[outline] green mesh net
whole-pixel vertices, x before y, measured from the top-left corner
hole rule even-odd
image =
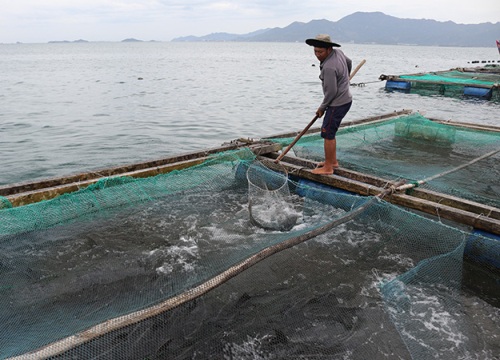
[[[499,71],[483,69],[475,71],[462,69],[426,73],[394,76],[381,75],[380,80],[388,80],[386,84],[386,89],[391,90],[401,90],[427,96],[433,96],[437,95],[456,98],[478,98],[496,101],[500,101],[500,94],[498,90],[498,85],[500,81],[500,75]]]
[[[466,72],[455,70],[451,70],[449,71],[445,71],[434,73],[429,73],[409,75],[403,75],[399,76],[401,79],[434,82],[438,82],[452,84],[471,84],[492,86],[498,83],[500,75],[492,73],[486,73]]]
[[[8,199],[4,197],[0,196],[0,210],[4,208],[8,208],[13,206],[12,205]]]
[[[463,266],[464,247],[489,246],[485,237],[404,210],[378,199],[356,196],[304,181],[287,180],[289,200],[300,214],[290,229],[266,229],[251,223],[248,202],[260,196],[249,191],[248,173],[257,160],[248,149],[220,154],[200,166],[144,179],[119,178],[103,180],[87,189],[35,204],[0,210],[0,358],[39,359],[258,359],[323,358],[376,359],[395,358],[486,359],[498,354],[497,327],[500,311],[487,300],[491,293],[476,295],[467,284],[476,284],[475,271]],[[339,225],[306,241],[266,258],[203,294],[189,298],[199,286],[216,284],[221,275],[252,256],[335,223]],[[356,135],[360,142],[364,138],[402,140],[386,134],[381,127],[377,135]],[[260,177],[269,178],[265,169],[259,169]],[[259,177],[252,173],[252,184],[259,183]],[[171,299],[180,299],[188,300],[165,304]],[[483,281],[493,275],[480,273]],[[450,144],[436,146],[446,150]]]
[[[406,179],[410,184],[436,176],[438,177],[419,186],[421,187],[500,208],[500,132],[477,130],[438,123],[430,120],[417,113],[413,114],[378,123],[341,128],[337,134],[337,155],[341,167],[377,176],[387,180]],[[316,161],[324,160],[323,138],[316,134],[304,137],[294,146],[293,150],[297,156]],[[292,138],[274,140],[285,144],[290,143]],[[481,157],[485,158],[475,162]],[[441,176],[436,175],[447,173]]]

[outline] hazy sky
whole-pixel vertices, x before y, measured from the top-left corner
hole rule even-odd
[[[26,42],[46,42],[52,40],[120,41],[131,37],[143,40],[169,41],[176,37],[191,35],[201,36],[216,32],[224,32],[242,34],[265,28],[284,27],[295,21],[306,22],[316,19],[338,20],[357,11],[369,12],[380,11],[395,17],[417,19],[430,19],[467,24],[500,21],[500,0],[421,0],[415,1],[393,0],[347,0],[342,1],[308,0],[238,0],[234,1],[190,0],[0,0],[0,43]]]

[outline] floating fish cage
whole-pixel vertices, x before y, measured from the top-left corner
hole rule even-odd
[[[350,358],[355,359],[416,358],[465,359],[494,358],[498,348],[500,241],[500,213],[498,199],[499,129],[429,120],[408,110],[344,124],[338,134],[340,168],[328,176],[311,173],[323,150],[319,129],[311,129],[294,146],[295,156],[287,155],[278,164],[279,151],[297,134],[282,134],[261,140],[239,139],[216,149],[99,171],[65,177],[0,187],[0,323],[0,359],[141,359]]]
[[[491,65],[486,67],[470,68],[461,68],[429,73],[422,73],[406,75],[386,75],[382,74],[378,79],[386,81],[385,89],[391,91],[410,92],[428,96],[438,95],[450,97],[473,98],[488,100],[500,101],[500,96],[499,92],[500,84],[500,66],[495,65]]]

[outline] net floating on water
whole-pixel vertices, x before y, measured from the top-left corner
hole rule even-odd
[[[417,93],[423,95],[440,95],[452,97],[470,97],[491,100],[500,101],[499,89],[500,77],[500,72],[499,68],[493,67],[479,67],[475,68],[461,68],[435,72],[404,75],[380,75],[379,80],[386,80],[385,88],[390,91],[399,91]]]
[[[86,189],[37,204],[0,209],[0,358],[108,358],[125,359],[148,358],[206,358],[271,357],[292,358],[315,356],[370,358],[393,354],[401,358],[469,358],[478,352],[486,358],[495,356],[496,332],[476,333],[477,323],[484,329],[495,329],[498,309],[472,293],[470,286],[476,275],[463,264],[465,247],[476,253],[479,264],[486,260],[478,256],[482,250],[498,261],[492,241],[466,227],[457,227],[409,211],[373,197],[357,196],[296,178],[300,172],[290,174],[251,167],[261,161],[248,149],[214,155],[199,165],[148,178],[104,180]],[[379,154],[404,158],[400,152],[388,151],[404,144],[412,150],[424,147],[425,151],[458,158],[471,149],[477,149],[467,157],[475,158],[499,138],[491,134],[483,138],[471,130],[467,134],[478,139],[463,141],[464,132],[457,129],[449,146],[431,146],[433,141],[412,131],[395,135],[394,119],[388,123],[339,133],[339,138],[356,159],[355,146],[364,157],[373,144],[390,143],[389,150],[381,146]],[[286,188],[290,196],[300,198],[300,219],[289,231],[271,231],[252,225],[247,212],[251,189],[247,175],[256,189],[271,192]],[[310,236],[308,240],[266,258],[268,253],[288,241]],[[478,284],[494,278],[495,270],[484,265]],[[239,274],[220,284],[223,275],[239,266],[247,267]],[[374,156],[365,158],[378,171]],[[345,153],[341,167],[351,166]],[[211,291],[195,293],[204,284]],[[310,138],[297,147],[317,142]],[[491,297],[495,286],[485,286]],[[266,259],[247,265],[248,259]],[[397,168],[386,169],[391,177]]]

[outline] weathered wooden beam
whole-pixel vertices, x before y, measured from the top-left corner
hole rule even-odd
[[[404,193],[395,193],[384,198],[394,204],[420,211],[442,218],[500,235],[500,209],[443,194],[421,189],[415,189],[411,195]],[[311,172],[312,167],[306,161],[288,156],[283,158],[280,164],[286,168],[289,174],[347,191],[366,196],[372,196],[377,195],[394,182],[366,175],[360,177],[358,173],[340,169],[336,170],[334,175],[318,175]],[[270,154],[269,158],[275,158],[275,154]]]
[[[483,230],[493,234],[500,235],[500,220],[470,212],[459,209],[455,207],[449,206],[431,201],[404,194],[392,194],[387,200],[394,204],[421,211],[435,216],[439,218],[447,219],[455,222],[471,226],[476,229]]]
[[[427,118],[430,120],[437,123],[458,127],[469,129],[485,131],[500,132],[500,127],[495,126],[493,125],[475,124],[456,121],[450,120],[446,120],[431,118]]]
[[[208,150],[203,152],[197,152],[148,162],[133,164],[107,169],[96,172],[89,172],[73,175],[66,177],[54,178],[37,182],[24,183],[7,186],[2,187],[0,195],[5,196],[14,207],[33,203],[44,200],[48,200],[60,195],[80,190],[98,181],[103,178],[124,177],[143,178],[163,174],[177,170],[182,170],[200,164],[209,159],[209,155],[247,146],[258,155],[265,154],[269,152],[276,152],[282,147],[278,144],[238,140],[237,143],[230,145]]]
[[[94,170],[61,177],[56,177],[35,181],[24,182],[0,186],[0,196],[6,196],[18,193],[51,187],[66,184],[82,182],[89,180],[119,175],[139,170],[144,169],[162,166],[168,164],[196,159],[220,152],[236,149],[243,146],[247,146],[249,144],[237,141],[220,147],[208,149],[203,151],[198,151],[160,159],[142,162],[123,165],[114,167],[104,168]]]
[[[407,115],[412,113],[413,111],[409,109],[405,109],[393,112],[385,114],[351,121],[347,122],[342,122],[340,126],[342,128],[344,127],[358,125],[368,123],[374,123],[387,120],[391,118],[398,117],[403,115]],[[300,133],[300,131],[295,132],[291,132],[276,134],[264,137],[263,139],[283,138],[294,137]],[[304,135],[320,132],[321,128],[319,127],[309,129]]]
[[[479,216],[484,216],[495,219],[500,220],[500,209],[492,206],[490,206],[465,199],[421,188],[415,188],[410,191],[411,196],[448,206],[461,210],[476,214]]]
[[[37,188],[34,190],[29,190],[6,196],[13,207],[21,206],[51,199],[63,194],[74,192],[85,188],[103,178],[101,176],[89,179],[75,182],[57,184],[43,188]],[[202,163],[209,158],[203,156],[202,158],[194,159],[145,169],[141,169],[129,172],[119,173],[105,178],[122,177],[126,177],[143,178],[163,174],[177,170],[182,170]]]
[[[412,195],[419,198],[477,214],[479,216],[485,216],[500,220],[500,209],[494,207],[446,194],[430,190],[423,188],[417,187],[410,190]],[[380,188],[383,188],[392,183],[392,180],[382,178],[354,171],[342,168],[334,170],[336,175]],[[317,162],[294,157],[292,156],[285,156],[282,161],[307,169],[313,169],[317,166]],[[265,157],[276,158],[276,153],[269,153]]]

